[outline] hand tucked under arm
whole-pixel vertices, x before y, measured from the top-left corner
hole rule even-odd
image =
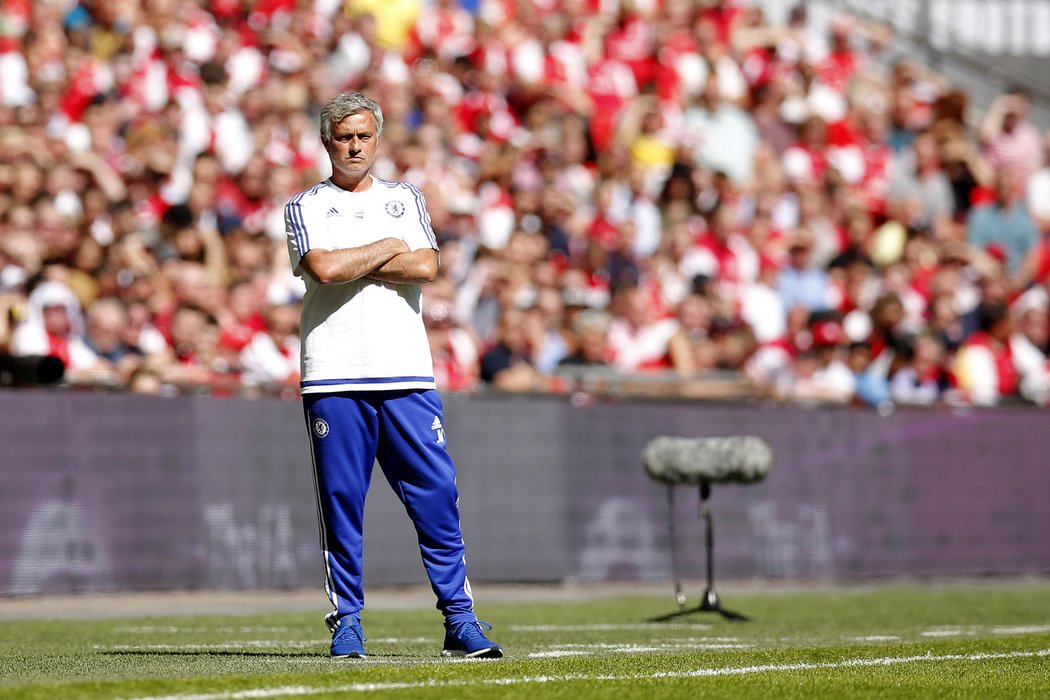
[[[420,284],[432,281],[437,274],[439,266],[437,251],[431,248],[422,248],[417,250],[398,254],[381,266],[365,276],[380,281],[394,283],[403,283]]]
[[[376,242],[353,248],[332,250],[316,249],[311,250],[304,255],[300,262],[301,267],[321,284],[341,284],[371,275],[396,257],[409,252],[408,248],[402,240],[395,238],[385,238]]]

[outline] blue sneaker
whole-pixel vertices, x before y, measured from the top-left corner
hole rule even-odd
[[[488,639],[483,631],[492,630],[492,626],[485,622],[475,620],[460,623],[450,627],[446,622],[446,633],[442,653],[443,657],[494,658],[503,658],[503,653],[502,647]]]
[[[367,638],[364,634],[359,621],[350,614],[340,619],[338,628],[334,631],[330,653],[331,657],[338,658],[363,658],[367,656],[363,643]]]

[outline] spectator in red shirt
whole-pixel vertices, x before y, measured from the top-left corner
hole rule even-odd
[[[1014,396],[1018,390],[1019,378],[1009,340],[1014,330],[1013,318],[1004,302],[983,302],[978,309],[978,330],[969,337],[956,355],[952,371],[962,395],[967,401],[984,406],[996,405],[1006,398]]]
[[[632,372],[669,368],[668,349],[670,340],[678,328],[678,322],[671,318],[660,319],[654,318],[650,301],[640,287],[628,287],[619,291],[614,306],[616,314],[609,331],[609,344],[613,354],[613,362],[616,368],[624,372]]]

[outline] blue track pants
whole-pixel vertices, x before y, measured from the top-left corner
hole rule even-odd
[[[447,452],[441,398],[435,390],[309,394],[302,396],[310,434],[318,498],[319,523],[326,575],[326,590],[335,609],[325,618],[332,630],[343,615],[358,615],[364,604],[362,573],[364,505],[374,463],[377,459],[387,480],[403,504],[415,526],[424,567],[437,597],[437,606],[451,624],[475,619],[464,557],[465,549],[461,533],[454,465]]]

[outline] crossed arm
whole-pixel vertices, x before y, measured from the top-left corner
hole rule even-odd
[[[385,238],[376,242],[353,248],[333,250],[312,249],[303,256],[300,263],[303,269],[322,284],[341,284],[365,277],[383,282],[420,284],[433,280],[438,270],[438,257],[436,249],[426,248],[411,251],[404,242],[396,238]]]

